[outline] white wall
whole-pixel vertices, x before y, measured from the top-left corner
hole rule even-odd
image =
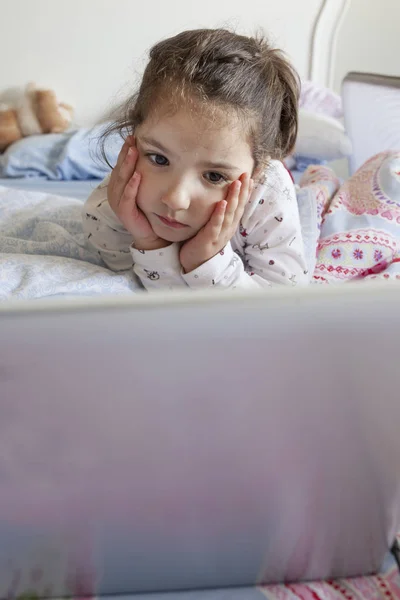
[[[400,76],[400,0],[350,0],[347,15],[341,25],[337,38],[337,44],[335,54],[335,67],[333,75],[333,85],[336,90],[340,90],[342,80],[349,71],[361,71]]]
[[[272,33],[277,43],[285,48],[303,77],[308,74],[311,33],[322,0],[94,0],[0,0],[0,93],[8,88],[19,87],[32,80],[40,85],[54,88],[62,99],[73,103],[76,108],[76,123],[90,124],[96,121],[110,105],[134,86],[136,70],[142,71],[145,50],[161,38],[187,28],[207,26],[234,25],[239,31],[252,32],[259,26]]]
[[[94,123],[114,104],[123,99],[135,86],[137,74],[141,73],[148,48],[158,40],[186,28],[228,25],[246,33],[253,33],[258,27],[268,31],[278,45],[285,49],[303,77],[309,76],[310,56],[315,22],[319,14],[338,14],[337,6],[345,4],[345,0],[107,0],[0,0],[0,101],[11,97],[32,79],[39,85],[54,88],[61,99],[73,103],[76,108],[76,123],[82,125]],[[348,8],[337,35],[333,69],[328,78],[322,75],[331,44],[324,44],[334,23],[322,23],[315,52],[320,68],[316,78],[319,82],[328,80],[338,92],[342,79],[349,70],[361,70],[400,75],[400,0],[347,0]]]

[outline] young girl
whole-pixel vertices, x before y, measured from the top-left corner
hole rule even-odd
[[[295,190],[290,175],[281,161],[292,150],[297,134],[297,111],[299,88],[297,75],[282,54],[263,40],[238,35],[223,29],[186,31],[152,47],[138,94],[127,105],[126,116],[111,127],[106,134],[117,131],[126,139],[112,173],[89,197],[84,208],[84,230],[89,242],[98,252],[109,268],[120,271],[132,268],[146,289],[188,287],[258,288],[278,284],[295,285],[309,281],[305,258]]]

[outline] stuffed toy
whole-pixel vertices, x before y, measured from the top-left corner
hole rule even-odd
[[[72,120],[73,110],[72,106],[65,103],[59,102],[54,91],[49,89],[37,89],[33,83],[28,84],[22,97],[15,107],[0,104],[0,152],[2,152],[12,143],[26,136],[51,133],[60,133],[66,130],[70,125]]]

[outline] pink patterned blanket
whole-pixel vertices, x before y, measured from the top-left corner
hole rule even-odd
[[[272,586],[266,586],[260,590],[267,600],[388,600],[396,600],[400,599],[400,571],[394,560],[388,559],[387,563],[380,574],[375,576],[367,576],[350,579],[294,584],[289,585],[283,584]],[[400,534],[398,538],[400,544]]]
[[[316,195],[320,235],[317,247],[317,262],[314,274],[314,283],[339,283],[364,278],[400,279],[400,152],[391,151],[377,155],[364,164],[357,172],[341,186],[339,181],[331,169],[323,166],[313,166],[308,168],[300,183],[301,187],[311,187]]]

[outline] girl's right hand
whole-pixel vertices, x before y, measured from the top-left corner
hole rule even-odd
[[[125,142],[118,156],[117,164],[112,171],[107,189],[107,195],[109,204],[112,209],[125,228],[133,237],[134,243],[134,247],[139,250],[151,250],[161,248],[170,244],[156,235],[144,213],[140,209],[137,205],[136,201],[141,178],[141,175],[135,171],[138,156],[138,152],[135,143],[134,137],[130,135]]]

